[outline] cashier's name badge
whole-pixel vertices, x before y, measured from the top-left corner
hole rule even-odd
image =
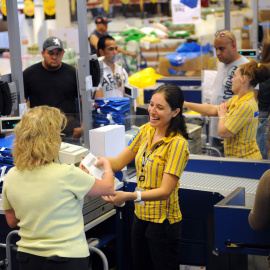
[[[139,181],[144,181],[145,180],[145,176],[144,175],[140,175],[139,177]]]

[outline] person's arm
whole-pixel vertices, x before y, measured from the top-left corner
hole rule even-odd
[[[258,95],[259,89],[255,89],[254,92],[254,96],[256,101],[258,101]]]
[[[103,98],[104,97],[103,94],[102,88],[100,88],[100,89],[96,91],[95,96],[95,98]]]
[[[226,102],[222,102],[218,108],[218,114],[219,118],[218,125],[218,133],[221,138],[228,138],[233,136],[234,135],[225,125],[226,117],[226,113],[227,115],[228,110]]]
[[[24,89],[25,103],[27,104],[27,108],[30,108],[29,94],[28,91],[27,76],[28,73],[26,69],[23,73],[23,79]]]
[[[121,170],[126,166],[135,158],[136,154],[136,153],[132,151],[127,147],[125,147],[121,153],[116,157],[115,158],[111,157],[108,158],[109,161],[112,168],[112,170],[116,172]]]
[[[187,102],[185,101],[183,105],[184,108],[187,108],[193,111],[195,111],[203,115],[212,116],[217,116],[218,114],[217,107],[216,105],[208,104],[203,104]]]
[[[87,194],[89,196],[91,196],[112,195],[114,191],[114,174],[111,167],[109,160],[103,157],[99,158],[95,165],[97,167],[103,166],[104,168],[104,172],[105,172],[102,176],[102,180],[96,179],[94,184]],[[81,164],[80,163],[80,168],[84,171],[88,173],[89,173],[85,167]]]
[[[168,157],[162,178],[160,187],[154,189],[148,190],[141,192],[141,200],[146,201],[167,200],[177,185],[180,177],[187,163],[189,155],[188,146],[187,142],[183,142],[178,140],[174,140],[170,145],[168,152]],[[105,201],[110,202],[118,206],[122,205],[125,201],[130,200],[135,200],[137,197],[137,192],[129,192],[115,191],[114,196],[106,197],[103,198]]]
[[[20,220],[17,219],[15,215],[15,211],[12,209],[8,209],[10,210],[5,210],[5,216],[8,224],[10,228],[15,228],[20,221]]]
[[[254,205],[253,208],[250,213],[248,219],[250,225],[253,230],[261,230],[265,228],[270,225],[270,169],[263,174],[263,175],[259,181],[256,192]]]
[[[150,190],[141,192],[141,201],[146,201],[167,200],[177,185],[179,178],[176,176],[171,174],[165,173],[163,175],[161,186],[157,188]],[[108,196],[110,197],[104,196],[102,197],[105,201],[109,202],[117,206],[121,206],[124,202],[131,200],[130,201],[137,199],[137,191],[133,192],[115,191],[113,196]]]
[[[89,43],[93,46],[94,46],[97,51],[97,46],[99,39],[96,35],[92,34],[89,38]]]
[[[118,53],[120,53],[130,56],[135,59],[137,57],[137,53],[131,52],[129,52],[118,46],[118,50],[117,48]]]
[[[235,134],[233,133],[229,130],[226,128],[225,123],[225,118],[219,118],[218,125],[218,133],[221,138],[228,138],[233,136]]]

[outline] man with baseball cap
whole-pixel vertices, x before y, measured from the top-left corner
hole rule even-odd
[[[43,59],[43,61],[33,65],[24,70],[23,74],[25,97],[30,103],[31,108],[36,106],[47,105],[61,109],[66,115],[74,117],[76,113],[76,103],[78,98],[76,74],[75,68],[62,62],[62,59],[65,52],[64,50],[62,41],[56,37],[48,37],[43,44],[43,49],[41,52]]]
[[[95,20],[96,28],[91,34],[90,33],[89,40],[91,55],[96,54],[97,54],[97,45],[100,37],[103,36],[108,35],[107,29],[108,27],[108,23],[112,21],[110,19],[109,21],[106,17],[102,16],[98,16]],[[122,48],[118,47],[118,53],[120,53],[131,56],[131,57],[136,58],[137,54],[136,53],[128,52]]]

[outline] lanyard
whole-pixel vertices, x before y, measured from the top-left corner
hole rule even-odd
[[[157,149],[165,142],[163,141],[162,141],[157,145],[155,147],[155,149],[154,147],[145,159],[146,154],[146,150],[144,151],[142,161],[142,167],[141,172],[143,172],[144,167],[146,163],[146,162],[151,154]]]

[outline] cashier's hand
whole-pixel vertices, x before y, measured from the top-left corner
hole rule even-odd
[[[226,115],[228,111],[227,104],[226,102],[222,102],[218,107],[218,116],[221,117],[226,117]]]
[[[124,202],[125,204],[126,198],[126,192],[120,191],[115,191],[113,196],[102,196],[103,200],[106,200],[104,201],[109,202],[119,207],[123,205]]]

